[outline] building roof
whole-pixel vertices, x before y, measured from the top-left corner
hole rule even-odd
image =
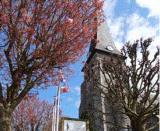
[[[114,42],[106,26],[105,21],[102,23],[101,24],[101,25],[97,27],[98,29],[96,34],[94,38],[98,40],[100,42],[96,43],[95,42],[93,39],[91,42],[88,54],[88,57],[86,63],[88,64],[92,58],[93,56],[96,52],[106,54],[111,54],[117,56],[121,56],[121,52],[119,51],[118,50],[116,47]],[[82,71],[84,71],[84,67],[83,66]]]
[[[91,53],[95,51],[93,50],[97,50],[109,53],[118,54],[116,55],[121,55],[120,51],[118,51],[112,38],[108,30],[107,29],[105,22],[103,22],[98,28],[98,30],[95,36],[95,38],[100,42],[96,43],[92,40],[89,51],[89,54],[93,54]]]

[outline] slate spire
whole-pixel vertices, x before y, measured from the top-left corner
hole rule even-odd
[[[115,54],[120,55],[120,53],[117,49],[113,40],[106,26],[105,21],[102,23],[101,24],[101,25],[97,27],[97,29],[98,27],[97,32],[95,36],[95,40],[96,39],[100,42],[96,43],[95,43],[94,39],[93,41],[92,39],[89,51],[89,54],[92,54],[93,52],[98,50],[101,51]]]

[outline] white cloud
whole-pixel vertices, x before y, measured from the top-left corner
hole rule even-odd
[[[120,50],[122,47],[123,46],[122,41],[124,33],[123,29],[124,25],[124,22],[125,18],[123,17],[119,17],[115,19],[114,16],[114,12],[115,14],[114,10],[118,1],[116,0],[105,0],[103,10],[104,8],[104,10],[106,17],[106,21],[107,27],[110,33],[112,38],[115,43],[118,50]]]
[[[81,91],[80,86],[74,86],[76,87],[72,87],[70,91],[72,96],[74,97],[72,98],[76,98],[76,99],[80,97]]]
[[[147,16],[152,17],[150,16],[158,17],[160,14],[160,6],[159,8],[160,5],[158,0],[136,0],[136,3],[140,6],[144,8],[148,8],[149,10],[149,15]]]
[[[160,36],[158,36],[154,38],[152,43],[150,47],[149,45],[150,54],[149,58],[151,61],[154,57],[154,55],[157,50],[156,46],[157,47],[159,47],[160,49],[160,43],[159,45],[160,41]]]
[[[131,2],[131,0],[126,0],[126,1],[129,5]]]
[[[76,86],[75,89],[79,94],[80,91],[80,87],[78,86]]]
[[[129,18],[126,21],[126,22],[128,26],[127,33],[126,38],[125,36],[126,41],[129,41],[134,42],[134,41],[143,37],[145,39],[149,37],[155,37],[157,34],[158,29],[159,28],[155,27],[154,28],[150,26],[148,21],[142,17],[141,17],[136,13],[132,14],[131,14]]]
[[[67,101],[73,101],[73,98],[71,97],[67,97]]]
[[[81,92],[80,87],[81,86],[76,86],[73,88],[73,92],[79,95],[80,95],[80,90]]]
[[[159,37],[157,37],[158,28],[158,24],[153,27],[151,25],[147,18],[144,18],[137,13],[137,11],[129,16],[128,18],[122,17],[117,17],[115,20],[114,15],[114,10],[116,6],[117,2],[117,0],[116,1],[110,0],[106,0],[104,4],[104,10],[107,17],[106,21],[108,29],[115,43],[118,50],[122,49],[123,43],[122,41],[125,39],[125,42],[130,41],[133,43],[134,41],[143,37],[145,39],[149,37],[155,38],[154,44],[151,44],[155,46],[157,44],[160,42]],[[150,0],[136,0],[137,4],[138,4],[142,7],[148,8],[150,11],[150,16],[151,16],[151,12],[155,4],[151,3],[151,5],[149,4],[150,2]],[[128,4],[132,1],[129,0],[125,0]],[[152,16],[156,16],[156,14],[155,12]],[[154,50],[155,52],[155,47],[151,46]],[[126,34],[125,35],[124,29],[126,30]],[[158,41],[159,39],[159,42]]]
[[[108,17],[113,17],[115,6],[116,6],[117,0],[103,0],[105,1],[104,4],[103,9],[105,13],[105,15],[108,19]]]
[[[156,34],[156,29],[151,27],[143,26],[138,26],[140,27],[133,28],[133,29],[128,31],[128,33],[126,37],[126,41],[131,41],[132,42],[143,37],[145,39],[149,37],[154,37]]]
[[[80,86],[76,86],[72,88],[72,92],[74,96],[74,99],[71,99],[75,101],[75,106],[76,108],[79,108],[80,105],[80,97],[79,96],[80,96],[81,90],[80,90]],[[75,101],[76,99],[77,101]],[[75,98],[75,97],[77,97]],[[77,99],[78,98],[78,100]]]
[[[154,38],[152,43],[153,43],[154,46],[159,46],[160,48],[160,35]]]
[[[123,17],[119,17],[119,18],[113,20],[109,19],[107,20],[107,24],[109,28],[112,38],[115,40],[119,38],[120,39],[121,38],[122,39],[123,34],[124,36],[123,26],[124,28],[124,18]]]
[[[140,17],[140,15],[136,13],[134,13],[132,14],[126,19],[126,23],[127,23],[129,29],[130,29],[141,26],[141,25],[146,24],[146,21],[148,26],[148,22],[142,17]]]
[[[111,35],[112,38],[115,43],[116,46],[119,51],[120,51],[123,45],[122,41],[124,34],[124,28],[123,30],[124,26],[124,21],[126,20],[122,17],[120,17],[118,18],[113,20],[111,19],[107,19],[106,23],[107,21],[107,26]]]
[[[120,41],[122,40],[116,40],[115,43],[116,46],[119,51],[121,51],[121,50],[123,46],[125,44]]]
[[[76,101],[75,104],[75,105],[78,109],[80,105],[80,101]]]

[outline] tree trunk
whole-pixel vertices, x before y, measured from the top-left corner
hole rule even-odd
[[[31,131],[35,131],[34,128],[34,124],[31,123]]]
[[[143,126],[141,123],[140,124],[137,118],[133,118],[135,119],[131,119],[131,121],[132,131],[144,131]]]
[[[0,130],[3,131],[11,131],[11,113],[10,109],[5,109],[3,105],[0,103]]]

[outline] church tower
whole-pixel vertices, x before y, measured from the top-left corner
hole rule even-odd
[[[99,80],[103,83],[104,79],[102,75],[98,69],[94,68],[97,64],[97,61],[101,61],[101,59],[106,59],[110,61],[111,57],[115,59],[120,55],[121,55],[119,51],[117,49],[106,27],[106,25],[104,21],[98,28],[98,30],[95,36],[95,37],[100,42],[96,43],[92,40],[90,46],[89,52],[88,53],[88,57],[86,62],[87,66],[87,68],[84,67],[82,70],[84,73],[84,80],[82,84],[81,85],[81,102],[79,110],[79,117],[82,119],[88,119],[90,124],[89,125],[90,131],[115,131],[115,129],[112,129],[112,125],[108,123],[113,122],[111,123],[118,123],[122,123],[122,119],[120,115],[105,115],[108,114],[113,114],[112,111],[111,104],[108,103],[104,98],[102,93],[95,88],[93,83],[89,80],[93,78],[92,77],[91,70],[95,72],[97,75]],[[111,121],[107,123],[106,121]],[[119,130],[121,129],[117,129],[117,131]]]

